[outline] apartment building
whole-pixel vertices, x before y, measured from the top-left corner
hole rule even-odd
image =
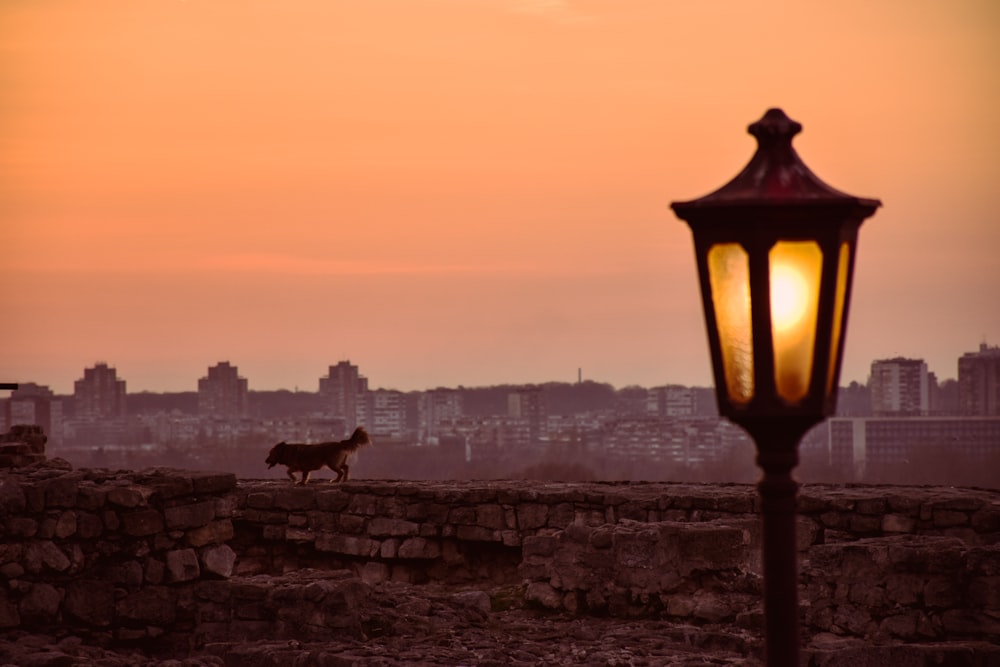
[[[872,361],[869,383],[872,405],[872,414],[876,416],[917,416],[929,414],[930,380],[926,363],[920,359],[909,359],[899,357],[895,358]]]
[[[238,368],[227,361],[219,363],[208,369],[207,376],[198,380],[198,411],[201,416],[228,419],[244,417],[248,415],[248,380],[239,376]]]
[[[74,396],[75,416],[77,420],[92,420],[124,418],[126,414],[126,381],[117,377],[116,369],[103,362],[98,362],[95,366],[84,370],[84,377],[74,382]]]
[[[958,391],[959,409],[961,414],[971,416],[1000,416],[1000,346],[989,347],[983,342],[978,351],[964,354],[958,359]]]

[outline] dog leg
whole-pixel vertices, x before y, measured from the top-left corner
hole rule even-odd
[[[311,471],[304,471],[302,481],[300,482],[303,486],[304,485],[308,483],[310,477]]]
[[[343,481],[345,482],[349,480],[349,466],[347,463],[343,464]]]
[[[293,483],[297,483],[297,480],[292,470],[288,469],[286,472],[288,476],[291,480]]]

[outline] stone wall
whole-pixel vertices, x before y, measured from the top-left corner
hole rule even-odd
[[[388,585],[423,584],[452,587],[436,608],[443,614],[482,614],[506,595],[546,609],[585,614],[673,619],[692,625],[732,624],[749,629],[760,628],[759,521],[753,486],[640,483],[428,482],[359,481],[294,487],[286,481],[237,481],[231,474],[165,470],[134,472],[75,470],[57,460],[0,474],[0,632],[71,633],[103,646],[156,643],[166,650],[195,649],[222,638],[261,637],[308,639],[326,635],[369,636],[392,621],[391,603],[379,597]],[[915,642],[969,638],[1000,641],[1000,492],[945,488],[806,486],[800,494],[799,536],[804,634]]]

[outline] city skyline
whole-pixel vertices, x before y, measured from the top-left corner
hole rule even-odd
[[[747,164],[754,144],[745,127],[777,105],[805,127],[795,144],[804,161],[829,185],[885,204],[861,230],[841,384],[866,380],[873,358],[920,357],[941,380],[956,377],[958,357],[982,343],[1000,343],[1000,234],[993,198],[1000,175],[1000,90],[996,77],[1000,8],[985,0],[933,3],[847,1],[819,8],[772,1],[751,5],[508,0],[347,3],[304,0],[300,2],[55,0],[46,3],[8,2],[0,10],[1,80],[7,102],[0,111],[0,282],[0,381],[40,383],[67,394],[82,368],[102,359],[114,364],[134,391],[189,391],[208,365],[229,358],[258,389],[313,389],[320,371],[336,359],[353,359],[378,386],[400,389],[574,381],[578,376],[615,386],[712,385],[690,233],[668,206],[718,188]]]
[[[329,381],[337,367],[352,367],[367,388],[369,383],[369,378],[362,363],[356,364],[350,358],[327,363],[317,372],[327,374],[314,377],[311,386],[301,383],[290,386],[257,386],[250,384],[250,375],[231,359],[223,358],[204,366],[202,371],[193,373],[193,386],[174,389],[144,387],[139,389],[130,388],[128,393],[198,393],[206,379],[223,368],[242,383],[247,391],[286,391],[324,393],[323,383]],[[581,367],[574,378],[551,378],[534,381],[524,381],[441,384],[404,388],[374,382],[370,389],[409,392],[420,392],[461,387],[470,388],[498,386],[527,386],[560,383],[568,384],[588,382],[610,385],[617,390],[633,386],[648,388],[671,386],[682,386],[714,389],[713,383],[692,384],[670,380],[644,385],[637,383],[619,384],[598,378],[585,377]],[[31,379],[22,379],[21,384],[36,385],[48,389],[57,395],[72,395],[74,386],[96,368],[103,367],[116,374],[119,381],[129,382],[116,364],[107,360],[97,360],[76,373],[73,380],[68,380],[69,390],[61,391],[58,384],[50,384]],[[946,381],[957,381],[958,372],[953,376],[944,376],[928,365],[924,359],[919,357],[898,357],[869,360],[869,374],[858,380],[841,381],[842,388],[856,382],[864,386],[869,385],[876,365],[901,362],[919,364],[940,383]],[[955,358],[956,370],[960,359],[978,356],[985,353],[995,355],[1000,348],[981,343],[977,350],[966,350]]]

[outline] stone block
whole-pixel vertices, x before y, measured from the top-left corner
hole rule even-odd
[[[502,506],[493,504],[494,505],[480,505],[475,508],[475,521],[476,525],[494,530],[501,530],[506,528],[506,519],[504,510]]]
[[[193,492],[196,494],[218,494],[227,493],[236,489],[237,483],[236,475],[232,473],[210,472],[186,472],[193,484]]]
[[[117,486],[108,490],[106,497],[107,502],[118,507],[129,509],[138,507],[146,503],[146,499],[149,494],[148,489],[142,489],[132,486]]]
[[[70,619],[94,626],[105,627],[111,624],[114,618],[115,608],[114,586],[110,581],[90,580],[76,580],[67,585],[65,597],[63,604],[63,611]]]
[[[257,492],[253,492],[246,495],[246,507],[256,509],[271,509],[274,505],[274,497],[272,493]]]
[[[375,517],[369,521],[367,529],[368,534],[375,537],[396,537],[415,536],[419,534],[419,524],[402,519],[393,518]]]
[[[71,562],[64,552],[52,541],[45,540],[30,543],[25,551],[23,564],[26,570],[32,573],[40,573],[46,569],[58,572],[64,572],[69,569]]]
[[[135,560],[129,560],[124,562],[111,565],[105,568],[104,573],[104,578],[110,582],[118,585],[134,589],[138,588],[142,585],[144,578],[144,573],[141,564]]]
[[[162,515],[154,509],[148,508],[123,513],[121,517],[123,530],[126,534],[134,537],[138,537],[152,535],[164,531],[164,524]]]
[[[166,528],[169,530],[190,528],[207,524],[215,518],[215,500],[210,500],[197,503],[188,504],[165,508],[163,512]]]
[[[197,553],[192,549],[180,549],[171,551],[166,554],[167,577],[168,581],[176,583],[195,580],[200,576],[200,568]]]
[[[916,520],[908,516],[897,514],[888,514],[882,517],[881,528],[883,532],[890,533],[912,533],[916,525]]]
[[[379,496],[364,494],[355,494],[350,497],[346,510],[353,514],[365,516],[375,516],[386,515],[381,509],[381,501]]]
[[[399,545],[399,540],[395,539],[386,539],[381,544],[379,555],[384,559],[393,559],[397,557]]]
[[[575,510],[573,505],[569,503],[560,503],[550,508],[548,516],[547,525],[552,528],[564,529],[572,523],[575,517]]]
[[[441,554],[441,549],[438,542],[419,537],[413,537],[403,541],[400,545],[398,551],[398,557],[404,559],[437,559]]]
[[[537,529],[546,526],[548,519],[548,506],[541,504],[526,504],[517,506],[515,510],[516,514],[518,527],[523,531],[528,531]]]
[[[887,507],[886,499],[880,498],[864,498],[858,500],[855,505],[855,512],[866,515],[881,515],[885,514]]]
[[[317,510],[307,512],[306,516],[307,520],[306,524],[314,531],[335,531],[339,524],[338,515],[332,512]]]
[[[458,506],[451,509],[448,516],[448,522],[457,525],[476,525],[476,511],[474,507]]]
[[[366,518],[362,516],[351,514],[339,514],[337,521],[340,531],[351,534],[359,534],[364,532]]]
[[[20,601],[18,605],[18,609],[22,622],[31,622],[47,624],[55,621],[62,599],[62,595],[58,589],[48,583],[34,583]]]
[[[459,525],[456,529],[456,537],[461,541],[471,541],[494,542],[500,541],[500,531],[484,528],[479,526]]]
[[[286,529],[284,538],[286,541],[301,542],[311,542],[315,540],[316,534],[312,529],[292,527],[291,526]]]
[[[320,510],[330,512],[340,512],[346,509],[352,497],[345,492],[339,489],[325,489],[314,493],[315,497],[316,507]]]
[[[249,522],[253,523],[272,524],[287,524],[288,513],[284,511],[272,510],[263,510],[251,508],[247,508],[244,512],[244,519]]]
[[[367,537],[346,535],[331,533],[320,533],[315,540],[315,547],[318,551],[339,553],[354,556],[372,557],[376,555],[381,547],[380,543]]]
[[[302,511],[311,509],[315,506],[316,498],[315,491],[307,486],[297,487],[282,487],[275,491],[273,495],[275,508],[291,511]]]
[[[52,508],[53,507],[68,508],[75,507],[78,494],[78,479],[70,475],[66,475],[46,481],[44,494],[46,507]]]
[[[187,543],[191,546],[198,547],[226,542],[232,539],[234,535],[234,528],[231,520],[227,519],[221,519],[212,521],[206,525],[191,529],[186,534]]]
[[[227,544],[222,544],[202,549],[199,555],[202,571],[217,577],[227,578],[232,575],[237,557],[236,553]]]

